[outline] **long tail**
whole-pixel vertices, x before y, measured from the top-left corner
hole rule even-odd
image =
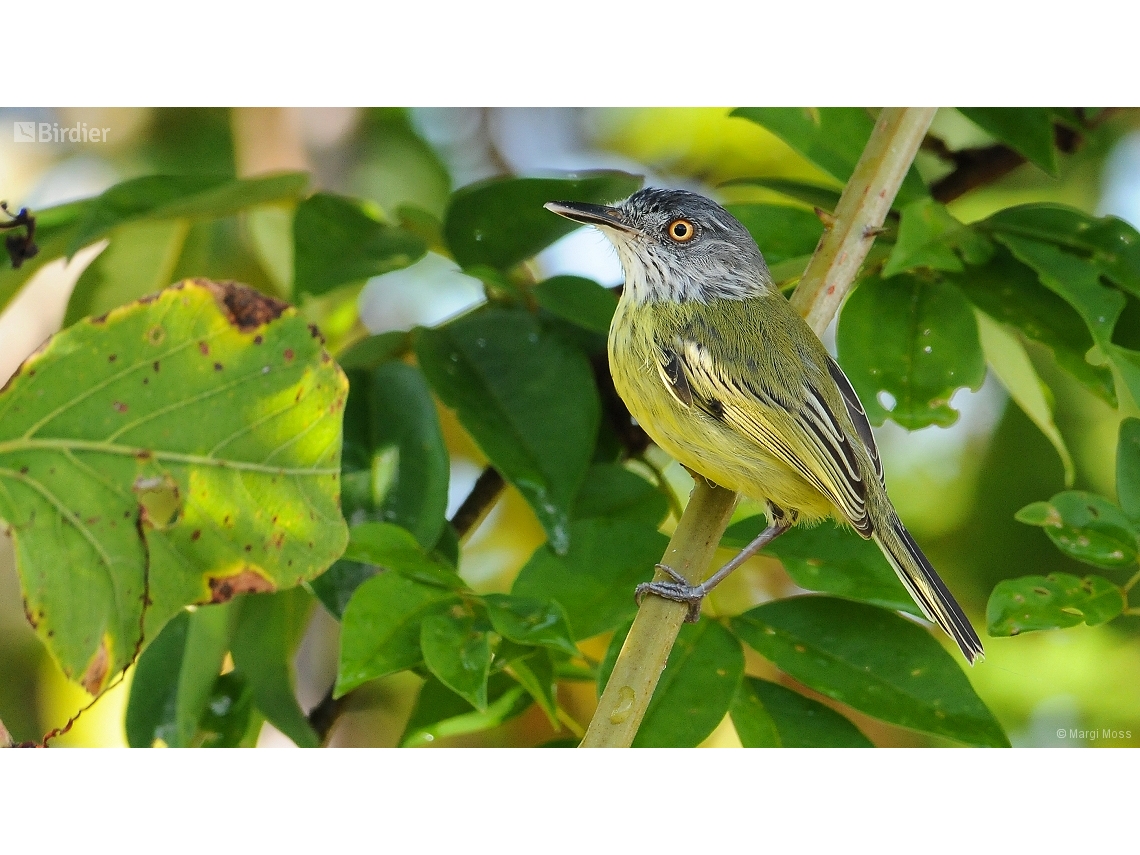
[[[916,603],[930,620],[936,623],[953,638],[971,665],[985,657],[982,643],[958,604],[912,537],[895,514],[891,512],[889,523],[874,532],[873,537]]]

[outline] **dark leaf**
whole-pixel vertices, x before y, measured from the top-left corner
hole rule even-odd
[[[730,710],[744,672],[744,656],[739,642],[720,623],[703,617],[697,624],[683,624],[633,743],[633,747],[694,747],[709,736]],[[614,636],[599,671],[599,693],[608,681],[618,654],[628,632],[628,628]]]
[[[390,331],[362,339],[337,355],[337,362],[347,371],[353,369],[368,369],[375,368],[388,361],[410,352],[412,348],[412,339],[409,333],[404,331]]]
[[[339,621],[342,617],[345,609],[355,590],[363,583],[377,574],[378,568],[370,564],[343,559],[339,559],[325,573],[308,583],[307,587],[329,612]]]
[[[1063,573],[1054,573],[1047,576],[1029,576],[1000,581],[993,591],[987,606],[988,633],[992,636],[1013,636],[1022,632],[1070,627],[1083,623],[1092,626],[1107,622],[1120,614],[1126,607],[1125,597],[1120,587],[1099,576],[1080,577]]]
[[[555,315],[583,328],[603,335],[607,333],[617,304],[617,298],[613,293],[592,280],[576,276],[556,276],[539,283],[534,287],[535,298],[540,306]]]
[[[572,515],[574,519],[605,518],[641,523],[657,528],[669,512],[668,501],[659,489],[640,476],[619,464],[594,464],[589,470],[575,502]]]
[[[131,685],[125,720],[125,727],[128,745],[132,747],[151,747],[157,739],[168,745],[178,745],[177,706],[178,681],[189,627],[189,612],[181,612],[166,625],[138,659]]]
[[[958,107],[960,112],[1000,142],[1007,145],[1052,176],[1057,176],[1057,163],[1054,145],[1053,117],[1050,109],[1042,107],[1020,107],[1014,108],[1000,107],[974,108]]]
[[[1116,468],[1116,488],[1119,505],[1126,515],[1135,523],[1140,523],[1140,419],[1127,418],[1122,421],[1120,426]]]
[[[210,694],[198,725],[200,747],[238,747],[246,737],[251,723],[253,693],[246,680],[240,673],[233,671],[218,677]]]
[[[292,661],[314,604],[308,593],[300,588],[274,593],[247,596],[233,637],[231,649],[236,670],[249,686],[254,704],[267,720],[299,747],[317,747],[320,741],[298,704],[295,695]]]
[[[598,171],[567,175],[563,178],[527,178],[501,177],[466,186],[453,193],[444,224],[444,235],[455,258],[464,269],[480,263],[504,270],[532,256],[580,226],[544,209],[543,205],[550,201],[572,201],[594,203],[611,203],[630,195],[642,185],[642,177],[615,171]]]
[[[958,413],[949,403],[954,392],[963,386],[978,390],[985,378],[986,368],[979,341],[977,323],[971,308],[956,289],[942,282],[927,282],[903,273],[887,281],[872,277],[865,278],[844,305],[837,332],[839,360],[855,388],[872,423],[879,424],[888,416],[910,431],[933,424],[947,426],[957,421]]]
[[[741,639],[801,683],[847,705],[888,722],[973,745],[1008,746],[1008,741],[999,723],[976,694],[954,659],[925,629],[890,612],[875,607],[823,596],[805,596],[767,603],[731,620],[732,628]]]
[[[460,420],[499,472],[523,494],[539,519],[556,551],[564,553],[569,544],[568,522],[572,504],[589,466],[600,422],[600,402],[590,366],[584,354],[545,329],[528,312],[494,309],[471,314],[440,328],[420,331],[416,348],[419,362],[431,385],[446,405],[456,410]]]
[[[781,205],[755,204],[734,204],[726,206],[727,210],[745,226],[759,247],[767,263],[771,265],[813,253],[823,232],[823,224],[814,213],[800,208]]]
[[[635,585],[651,580],[654,565],[663,554],[669,539],[650,526],[618,520],[598,518],[571,523],[570,550],[561,557],[548,545],[540,546],[519,573],[512,589],[513,595],[541,600],[554,600],[565,610],[574,638],[580,640],[614,628],[632,617],[637,611],[634,595]]]
[[[744,747],[873,747],[872,743],[848,720],[827,706],[775,683],[746,676],[740,686],[730,711],[733,724]]]
[[[552,727],[559,729],[554,667],[549,650],[539,649],[527,656],[511,659],[510,668],[515,677],[542,709]]]
[[[294,219],[294,290],[321,295],[339,285],[362,280],[408,266],[426,254],[426,244],[412,233],[380,222],[379,214],[360,201],[327,193],[317,193],[299,204]]]
[[[788,197],[828,212],[834,212],[841,195],[840,190],[800,181],[772,178],[740,178],[725,182],[720,186],[757,186],[778,192]]]

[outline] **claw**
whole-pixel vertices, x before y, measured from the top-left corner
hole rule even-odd
[[[673,601],[687,604],[688,610],[685,618],[686,622],[695,623],[699,620],[701,605],[705,592],[698,586],[690,585],[667,567],[661,566],[663,570],[675,578],[679,578],[678,582],[652,582],[639,584],[635,590],[635,599],[639,606],[646,594],[652,594]]]

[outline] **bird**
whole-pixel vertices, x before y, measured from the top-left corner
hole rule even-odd
[[[849,379],[816,335],[774,284],[761,251],[746,228],[719,203],[691,191],[650,187],[611,205],[554,200],[543,207],[567,219],[599,228],[615,249],[626,277],[608,335],[608,357],[615,388],[633,416],[654,442],[687,468],[714,483],[765,504],[769,524],[750,545],[696,586],[665,565],[657,565],[670,579],[641,584],[635,592],[638,600],[650,593],[688,605],[687,621],[698,620],[702,598],[742,563],[792,526],[832,519],[875,541],[924,615],[954,640],[970,665],[985,657],[982,644],[965,614],[900,519],[887,493],[880,457],[867,415]]]

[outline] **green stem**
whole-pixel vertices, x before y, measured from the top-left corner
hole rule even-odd
[[[811,261],[791,301],[818,334],[823,332],[846,295],[909,168],[935,112],[933,108],[885,108],[835,210],[835,220]],[[627,747],[632,744],[685,616],[688,606],[650,595],[643,600],[582,743],[582,747]],[[731,517],[738,495],[699,478],[662,561],[696,585],[702,578]]]
[[[1127,581],[1123,587],[1123,590],[1126,596],[1137,583],[1140,582],[1140,570]]]

